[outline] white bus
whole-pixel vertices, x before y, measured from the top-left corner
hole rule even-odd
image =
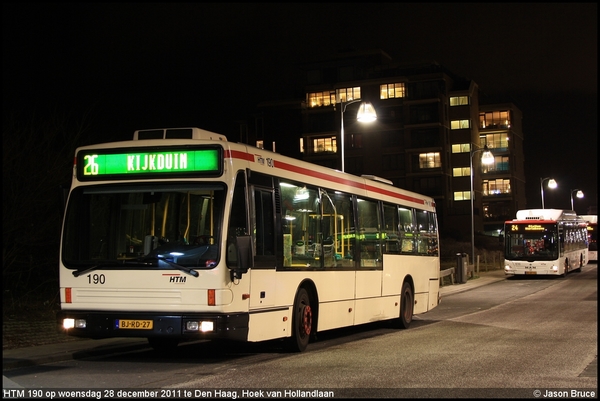
[[[414,315],[426,312],[439,305],[439,261],[437,216],[433,199],[389,185],[376,177],[358,177],[238,143],[228,142],[224,136],[192,127],[136,131],[133,140],[78,147],[62,230],[60,260],[60,329],[70,335],[89,338],[144,337],[157,350],[170,350],[183,340],[222,339],[254,342],[281,338],[289,350],[303,351],[317,332],[383,320],[395,320],[400,328],[408,328]]]
[[[588,234],[588,258],[589,262],[597,263],[597,215],[580,215],[588,224],[587,228]]]
[[[573,270],[581,271],[582,267],[588,263],[587,234],[586,229],[587,223],[573,211],[552,209],[518,210],[515,220],[505,221],[505,275],[564,275]]]

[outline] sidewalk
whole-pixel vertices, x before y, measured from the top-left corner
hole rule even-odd
[[[23,367],[82,358],[98,355],[105,355],[113,353],[149,348],[147,340],[140,338],[112,338],[99,340],[83,339],[76,339],[66,342],[22,348],[3,350],[3,371]],[[465,284],[447,284],[440,288],[441,298],[505,279],[504,270],[494,270],[487,272],[480,272],[479,277],[467,280]],[[7,379],[3,377],[3,388],[11,388],[4,384]]]
[[[494,269],[496,270],[482,271],[475,273],[476,278],[472,279],[468,279],[466,283],[462,284],[449,284],[450,279],[446,278],[444,282],[446,284],[440,287],[440,295],[442,299],[446,296],[475,288],[498,281],[504,280],[509,276],[506,276],[503,269]]]

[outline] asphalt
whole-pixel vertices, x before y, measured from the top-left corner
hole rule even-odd
[[[40,365],[56,362],[110,354],[148,348],[147,339],[115,338],[101,340],[81,339],[67,342],[6,350],[3,350],[3,371],[24,367]],[[464,283],[451,284],[449,277],[444,278],[445,285],[440,287],[440,294],[442,299],[450,295],[466,291],[498,281],[505,280],[506,276],[502,270],[492,270],[487,272],[481,271],[475,274],[475,278],[470,278]],[[20,387],[9,379],[3,376],[3,388],[15,388]]]

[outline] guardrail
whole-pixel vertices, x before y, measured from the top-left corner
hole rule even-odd
[[[454,276],[455,272],[455,268],[448,268],[450,269],[441,270],[440,273],[439,281],[440,283],[440,287],[443,287],[444,283],[444,278],[449,276],[451,280],[451,285],[455,284]]]
[[[467,254],[467,277],[472,279],[479,276],[480,266],[483,268],[482,271],[501,269],[504,267],[504,259],[499,251],[498,253],[492,253],[491,257],[487,255],[483,255],[483,259],[480,255],[477,255],[475,264],[469,264],[469,257]],[[456,266],[439,271],[440,273],[440,287],[444,286],[445,277],[450,277],[450,284],[456,284]],[[454,259],[452,264],[457,264]],[[445,262],[446,266],[451,263]]]
[[[468,256],[467,254],[466,274],[466,278],[475,279],[473,278],[479,277],[480,267],[480,257],[481,256],[477,255],[475,264],[469,264]],[[444,279],[449,276],[451,285],[456,284],[455,277],[456,272],[456,267],[452,267],[440,271],[439,278],[439,283],[440,287],[444,287]],[[502,268],[504,260],[503,258],[496,259],[494,255],[491,265],[493,270],[495,270],[499,263],[499,268]],[[487,272],[489,265],[486,259],[483,264],[484,268],[483,271]]]

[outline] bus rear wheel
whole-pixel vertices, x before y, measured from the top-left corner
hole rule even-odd
[[[292,352],[302,352],[307,348],[313,329],[313,310],[308,292],[305,288],[300,288],[296,296],[294,303],[294,307],[292,317],[292,336],[288,340],[287,349]]]
[[[414,308],[414,296],[411,285],[407,282],[404,282],[401,293],[400,298],[400,316],[398,320],[400,328],[408,329],[412,321]]]

